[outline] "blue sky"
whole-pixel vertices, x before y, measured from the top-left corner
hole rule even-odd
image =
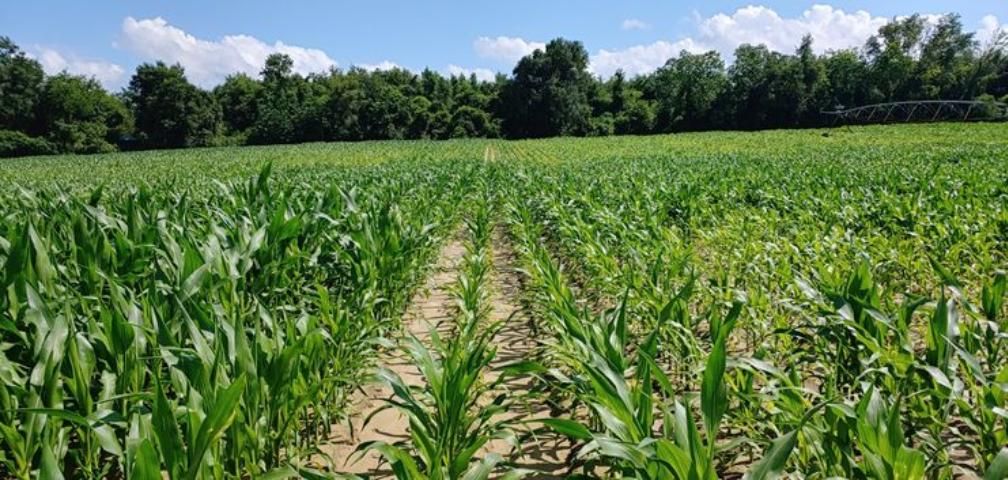
[[[426,67],[448,73],[474,73],[486,77],[497,71],[509,72],[517,58],[557,36],[583,41],[591,56],[593,72],[606,77],[619,68],[633,74],[651,71],[680,50],[718,50],[727,56],[740,42],[765,43],[776,50],[791,51],[804,33],[813,33],[820,51],[858,45],[889,18],[917,12],[926,14],[961,13],[965,26],[985,39],[1008,23],[1008,0],[938,1],[835,1],[831,3],[799,1],[657,1],[586,1],[512,0],[501,2],[448,1],[430,2],[377,0],[361,2],[311,0],[283,2],[166,0],[154,1],[11,0],[0,3],[0,35],[7,35],[42,62],[49,73],[65,70],[96,77],[110,88],[122,87],[137,64],[158,59],[181,63],[193,81],[209,88],[234,71],[258,72],[266,55],[279,50],[293,56],[296,70],[304,73],[354,65],[377,69],[397,65],[417,71]]]

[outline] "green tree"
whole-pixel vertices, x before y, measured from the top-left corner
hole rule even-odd
[[[433,105],[433,111],[430,118],[429,133],[430,138],[435,139],[447,139],[456,136],[452,134],[453,123],[452,113],[447,109],[437,105]],[[486,112],[482,112],[487,116]]]
[[[613,133],[618,134],[643,134],[650,133],[654,127],[655,117],[655,108],[652,102],[644,98],[643,90],[639,86],[627,81],[624,73],[619,70],[607,81],[610,101],[609,111],[613,117]],[[645,83],[649,80],[645,79]]]
[[[592,111],[588,94],[594,80],[588,72],[588,53],[580,42],[556,39],[547,44],[545,50],[537,50],[521,59],[514,69],[513,77],[504,87],[502,93],[501,114],[505,133],[511,137],[544,137],[562,135],[585,135],[589,131]]]
[[[741,45],[735,50],[735,61],[729,69],[730,89],[729,97],[732,111],[730,127],[749,129],[766,128],[770,119],[768,115],[771,99],[772,69],[775,53],[771,52],[764,46]]]
[[[870,37],[865,46],[865,51],[869,61],[873,101],[880,102],[920,98],[919,82],[915,77],[916,63],[914,59],[925,32],[925,19],[918,14],[888,23],[879,29],[878,34]]]
[[[30,58],[12,41],[6,37],[0,36],[0,129],[15,130],[25,132],[31,131],[34,121],[34,116],[42,87],[44,77],[44,73],[39,62]]]
[[[655,72],[650,81],[650,97],[656,100],[657,110],[656,128],[661,131],[686,130],[695,130],[711,126],[711,112],[716,100],[728,84],[723,62],[717,52],[712,51],[701,54],[692,54],[682,50],[679,56],[668,60],[664,66]]]
[[[456,137],[479,138],[491,138],[499,136],[499,128],[494,120],[488,112],[467,105],[463,105],[456,109],[450,120],[451,124],[451,136]]]
[[[618,112],[614,120],[614,130],[616,134],[628,134],[641,135],[653,132],[656,115],[653,103],[643,98],[643,93],[635,89],[631,89],[626,92],[623,104],[623,108]]]
[[[114,151],[118,142],[130,132],[132,120],[129,111],[119,99],[107,93],[98,82],[93,79],[62,73],[46,79],[40,97],[37,116],[38,127],[44,132],[47,139],[61,151],[79,153],[93,153]]]
[[[174,148],[210,145],[216,137],[220,121],[220,111],[212,96],[188,82],[180,65],[169,66],[160,61],[154,64],[141,64],[133,76],[125,93],[126,98],[133,112],[139,145],[149,148]]]
[[[980,49],[964,88],[965,89],[964,98],[974,98],[982,94],[989,95],[994,98],[1001,98],[1008,101],[1008,31],[1002,31],[984,44],[979,45]]]
[[[214,97],[221,108],[224,125],[229,134],[246,132],[255,122],[257,118],[257,99],[262,89],[261,83],[245,74],[240,73],[226,77],[224,82],[213,90]]]
[[[749,130],[800,126],[801,122],[802,95],[805,89],[800,62],[797,57],[770,51],[766,46],[741,45],[736,51],[736,62],[728,69],[729,87],[723,100],[731,114],[723,127]]]
[[[319,112],[318,118],[322,125],[325,140],[363,140],[363,133],[360,122],[359,113],[365,99],[363,87],[363,80],[367,74],[361,70],[355,69],[345,74],[338,70],[334,70],[323,80],[327,93],[326,99]]]
[[[383,72],[379,71],[364,75],[363,98],[358,108],[358,116],[364,140],[401,139],[407,138],[413,119],[409,104],[408,90],[403,88],[401,84],[396,83],[401,80],[401,72]]]
[[[797,116],[799,121],[807,125],[813,125],[820,122],[820,111],[829,108],[828,84],[825,66],[819,57],[813,51],[813,37],[806,33],[796,51],[798,83],[800,89],[798,93],[799,99]]]
[[[634,134],[705,129],[751,129],[814,126],[822,121],[820,110],[918,98],[1008,99],[1008,33],[981,46],[963,28],[960,17],[950,13],[931,25],[919,15],[896,19],[880,28],[861,48],[816,54],[812,36],[805,36],[792,54],[775,52],[762,45],[741,45],[728,69],[716,51],[699,54],[681,52],[653,73],[629,78],[620,71],[606,81],[592,76],[588,69],[588,54],[581,43],[558,38],[519,61],[510,75],[499,74],[491,81],[481,81],[474,75],[445,76],[429,69],[417,74],[404,69],[371,71],[355,68],[305,76],[294,73],[292,58],[278,53],[267,58],[259,79],[235,73],[213,90],[212,95],[188,83],[180,65],[141,64],[121,99],[104,92],[94,81],[63,74],[47,79],[40,66],[7,38],[0,37],[0,130],[5,131],[5,151],[19,153],[56,151],[94,152],[110,150],[130,128],[132,116],[138,145],[153,148],[205,145],[217,142],[218,131],[229,135],[228,140],[262,144],[325,140],[363,140],[502,136],[517,138],[580,135]]]
[[[407,134],[408,138],[415,139],[424,139],[433,138],[430,131],[434,115],[432,102],[424,96],[418,95],[409,99],[409,104],[410,116],[412,120],[409,126]]]
[[[267,57],[262,73],[262,87],[258,92],[256,104],[257,116],[249,135],[249,142],[259,144],[292,143],[304,140],[299,128],[309,111],[307,101],[310,91],[308,84],[302,76],[293,73],[293,61],[289,55],[276,53]]]
[[[863,105],[870,103],[871,87],[870,82],[869,67],[862,57],[854,49],[845,49],[834,53],[825,57],[822,62],[824,68],[828,101],[825,102],[824,109],[831,109]]]
[[[32,137],[22,132],[7,130],[0,130],[0,158],[53,154],[58,152],[57,148],[49,142],[42,138],[36,137]]]
[[[977,46],[972,33],[964,33],[960,17],[954,14],[942,16],[920,47],[920,57],[917,63],[918,77],[921,84],[921,93],[925,98],[948,99],[962,99],[975,90],[968,82],[973,81],[972,76],[976,62],[975,51]]]
[[[483,85],[473,76],[465,77],[460,76],[452,78],[450,82],[451,90],[451,95],[448,105],[452,108],[460,106],[467,106],[482,110],[488,110],[492,102],[491,95],[482,87]]]
[[[429,69],[425,69],[420,75],[420,94],[436,105],[441,105],[447,107],[451,107],[450,103],[454,101],[452,93],[452,83],[443,76]]]

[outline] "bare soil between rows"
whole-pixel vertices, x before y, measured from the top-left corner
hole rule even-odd
[[[377,479],[392,478],[392,472],[377,452],[355,453],[358,445],[364,442],[381,441],[392,443],[409,440],[409,423],[407,417],[395,409],[385,409],[377,413],[365,424],[367,417],[383,406],[393,392],[382,384],[369,384],[351,396],[350,421],[334,426],[331,441],[319,446],[320,454],[311,462],[319,466],[327,465],[332,471]],[[497,354],[486,376],[488,382],[495,380],[508,364],[534,357],[540,347],[530,326],[530,318],[521,305],[519,273],[515,267],[515,256],[506,235],[498,228],[493,237],[492,253],[494,272],[490,279],[490,322],[504,322],[495,339]],[[451,238],[442,249],[433,272],[428,278],[425,286],[415,294],[403,319],[403,335],[414,335],[423,342],[428,343],[432,329],[437,329],[441,337],[451,336],[452,319],[457,307],[449,290],[458,276],[465,249],[459,238]],[[538,472],[525,476],[531,479],[565,478],[571,453],[569,441],[556,437],[538,435],[531,438],[519,429],[515,432],[522,438],[519,452],[505,441],[493,441],[484,448],[481,456],[496,453],[511,461],[512,466]],[[407,356],[398,348],[381,350],[376,363],[397,373],[409,385],[422,386],[423,378]],[[548,407],[534,400],[514,403],[511,409],[498,418],[516,420],[548,417]],[[514,377],[502,383],[502,392],[516,399],[526,398],[534,383],[531,377]]]

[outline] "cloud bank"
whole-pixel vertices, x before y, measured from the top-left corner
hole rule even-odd
[[[55,49],[41,46],[37,46],[29,50],[29,55],[37,60],[41,65],[46,74],[53,75],[63,72],[93,78],[103,85],[107,90],[116,90],[123,86],[127,77],[125,69],[120,65],[102,60],[83,59],[71,54],[65,54]]]
[[[663,40],[617,49],[600,49],[590,55],[590,69],[595,74],[608,78],[619,69],[630,75],[646,74],[655,70],[683,50],[694,53],[712,50],[719,52],[726,62],[730,62],[737,47],[743,44],[762,44],[775,51],[790,53],[794,51],[806,34],[812,34],[814,41],[814,49],[817,53],[860,47],[890,19],[875,15],[864,10],[848,11],[825,4],[816,4],[795,17],[784,17],[769,7],[756,5],[745,6],[729,13],[719,13],[705,18],[696,14],[693,19],[693,33],[675,40]],[[515,61],[544,43],[514,37],[482,37],[476,41],[476,51],[483,57]],[[994,15],[988,15],[982,19],[975,35],[980,43],[988,42],[1000,32],[1008,31]],[[623,30],[637,30],[649,26],[643,20],[630,19],[623,22]],[[934,24],[941,15],[935,14],[924,14],[928,23]]]
[[[735,49],[742,44],[763,44],[774,51],[793,52],[805,34],[812,34],[817,53],[860,46],[890,19],[862,10],[848,11],[826,4],[816,4],[794,17],[785,17],[767,6],[752,5],[705,17],[694,13],[691,30],[677,39],[660,39],[648,43],[613,49],[599,49],[590,54],[590,69],[595,74],[607,78],[620,69],[630,75],[649,74],[682,51],[694,53],[715,50],[729,63]],[[162,61],[182,64],[190,80],[204,88],[220,84],[229,74],[241,73],[258,76],[267,57],[274,53],[288,54],[292,59],[294,72],[304,74],[324,72],[338,65],[337,61],[320,49],[287,44],[281,41],[268,43],[250,35],[238,34],[215,39],[198,38],[160,17],[139,19],[127,16],[122,23],[117,46],[144,61]],[[472,42],[475,55],[492,63],[494,67],[465,67],[452,63],[443,68],[442,72],[452,75],[474,75],[481,80],[492,81],[498,71],[509,71],[518,60],[538,49],[545,48],[546,42],[511,36],[480,36]],[[128,80],[128,72],[121,65],[104,60],[82,58],[70,53],[42,46],[36,46],[28,52],[40,62],[47,73],[54,74],[64,71],[94,78],[111,90],[121,88]],[[983,47],[1002,34],[1008,35],[1008,28],[995,15],[986,15],[976,27],[976,39]],[[621,28],[628,31],[650,30],[652,25],[643,19],[631,18],[622,21]],[[393,61],[385,60],[378,63],[357,65],[368,70],[385,70],[402,67]],[[940,17],[935,14],[924,14],[932,25]]]
[[[208,87],[218,84],[228,75],[238,73],[257,75],[262,69],[266,58],[273,53],[287,54],[293,59],[293,71],[303,74],[325,71],[338,65],[336,61],[331,58],[322,50],[291,45],[278,41],[270,45],[250,35],[228,35],[218,40],[200,39],[169,23],[162,18],[138,19],[129,16],[123,21],[119,46],[149,61],[162,60],[168,63],[179,63],[185,68],[188,78],[199,86]]]
[[[498,61],[511,63],[515,63],[523,57],[531,53],[537,49],[544,49],[547,43],[543,42],[527,41],[521,38],[515,37],[498,36],[494,38],[488,37],[481,37],[476,39],[473,46],[477,54],[481,57]]]

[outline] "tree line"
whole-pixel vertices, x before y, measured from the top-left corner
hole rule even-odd
[[[620,72],[605,80],[590,73],[588,52],[580,42],[556,39],[519,61],[510,76],[499,74],[491,81],[480,81],[474,76],[445,76],[428,69],[419,74],[403,69],[369,71],[357,68],[307,75],[294,74],[292,58],[282,54],[269,55],[258,78],[236,73],[208,92],[189,82],[182,66],[158,62],[139,65],[125,89],[111,94],[93,79],[64,73],[46,76],[40,64],[6,37],[0,37],[0,156],[58,153],[94,153],[128,149],[182,148],[199,146],[397,139],[442,139],[466,137],[529,138],[624,134],[646,134],[717,129],[765,129],[821,126],[824,121],[821,111],[846,106],[912,99],[1008,99],[1008,36],[1003,34],[982,44],[963,28],[960,17],[951,13],[930,24],[920,14],[888,22],[860,48],[815,54],[811,35],[804,38],[793,54],[778,53],[762,45],[739,45],[730,65],[717,52],[691,53],[684,51],[650,74],[629,77]]]

